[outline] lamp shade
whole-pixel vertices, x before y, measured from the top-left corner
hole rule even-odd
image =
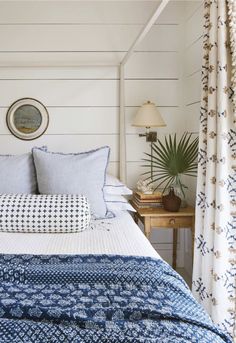
[[[144,103],[138,110],[136,115],[133,121],[132,126],[139,127],[148,127],[146,128],[155,127],[162,127],[166,126],[166,125],[160,113],[153,102],[147,101],[149,102]]]

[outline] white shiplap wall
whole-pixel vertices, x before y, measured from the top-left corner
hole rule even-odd
[[[19,153],[27,151],[34,145],[48,145],[49,149],[56,151],[74,152],[109,144],[111,148],[110,170],[114,175],[118,173],[119,156],[118,135],[119,131],[118,120],[118,91],[119,81],[117,68],[111,65],[120,61],[144,24],[157,6],[158,1],[0,1],[0,153]],[[182,58],[183,38],[183,15],[187,2],[171,1],[144,41],[140,45],[125,68],[125,74],[127,162],[128,184],[133,187],[142,171],[140,160],[143,156],[143,152],[149,150],[148,144],[136,134],[143,131],[131,126],[132,119],[137,109],[144,101],[149,100],[156,102],[167,124],[166,128],[158,129],[159,137],[169,132],[182,132],[186,123],[184,113],[185,105],[194,110],[194,106],[187,103],[183,104],[182,94],[183,78]],[[6,112],[11,103],[22,97],[32,97],[39,100],[47,106],[50,117],[49,127],[45,135],[32,142],[21,141],[12,136],[8,130],[5,121]],[[170,262],[172,233],[166,230],[152,238],[158,242],[158,248],[163,256]],[[191,59],[195,60],[195,50],[189,59],[188,80],[186,75],[186,81],[191,83],[196,75],[190,76],[192,72]],[[180,239],[179,265],[183,267],[184,257],[182,246],[184,239]],[[193,92],[188,95],[188,101],[194,102],[198,95]],[[112,66],[102,67],[90,67],[92,63],[108,64]],[[190,45],[194,42],[190,33],[187,44],[191,53]],[[193,22],[192,32],[200,23]]]
[[[186,3],[185,14],[185,33],[184,66],[184,78],[183,82],[184,94],[184,101],[186,124],[186,130],[195,134],[193,135],[198,135],[199,129],[201,85],[202,46],[203,36],[203,1],[194,1]],[[192,267],[191,262],[192,258],[191,249],[191,235],[186,229],[185,242],[185,269],[191,274]],[[196,186],[196,178],[186,177],[184,181],[188,187],[188,192],[187,196],[188,200],[191,204],[195,204]]]

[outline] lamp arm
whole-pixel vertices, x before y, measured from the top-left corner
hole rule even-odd
[[[144,134],[139,134],[139,137],[146,137],[146,141],[149,142],[151,142],[152,143],[157,141],[157,132],[153,131],[149,131],[151,132],[147,132]]]

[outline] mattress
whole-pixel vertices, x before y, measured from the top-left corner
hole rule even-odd
[[[0,232],[0,253],[7,254],[35,254],[40,255],[45,254],[49,255],[54,254],[105,254],[133,256],[142,256],[160,258],[158,254],[133,220],[131,216],[128,212],[124,211],[118,213],[115,218],[103,220],[93,220],[90,228],[82,232],[76,233],[41,234],[37,233],[14,233]]]

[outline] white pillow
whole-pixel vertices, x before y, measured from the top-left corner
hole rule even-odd
[[[130,189],[117,178],[109,174],[106,174],[106,182],[104,188],[104,194],[124,195],[130,195],[133,193],[131,189]]]
[[[89,226],[91,217],[90,210],[90,206],[86,198],[80,195],[71,195],[61,194],[55,195],[11,194],[0,195],[0,231],[11,232],[50,233],[71,233],[83,231]]]
[[[121,211],[129,211],[136,212],[136,211],[131,205],[128,201],[127,199],[120,195],[116,195],[104,194],[104,195],[108,210],[115,213]]]

